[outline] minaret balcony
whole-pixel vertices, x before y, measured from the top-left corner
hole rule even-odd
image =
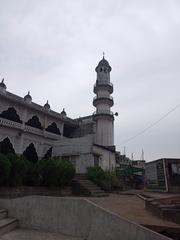
[[[112,120],[114,120],[114,113],[112,111],[108,110],[98,110],[94,112],[93,115],[93,120],[96,120],[100,118],[106,118]]]
[[[111,108],[114,104],[114,102],[112,97],[110,96],[95,96],[93,99],[93,104],[96,108],[98,104],[108,104]]]
[[[96,85],[95,83],[94,88],[93,90],[96,95],[98,91],[101,90],[107,90],[110,94],[113,93],[113,84],[109,82],[105,81],[96,81]]]

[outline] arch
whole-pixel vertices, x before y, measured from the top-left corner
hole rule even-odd
[[[32,127],[37,128],[41,130],[43,129],[43,128],[40,121],[39,120],[39,119],[36,115],[34,116],[25,123],[27,125]]]
[[[48,159],[52,157],[52,147],[50,147],[47,151],[43,158],[44,159]]]
[[[61,135],[61,133],[58,127],[57,128],[57,124],[54,122],[53,123],[49,125],[46,129],[46,131],[51,132],[55,134]]]
[[[11,153],[15,154],[15,151],[11,142],[9,138],[7,137],[2,141],[0,143],[0,153],[5,154]]]
[[[35,147],[33,143],[30,143],[28,147],[27,147],[23,153],[23,156],[28,160],[34,163],[36,163],[38,161],[38,157]]]
[[[9,107],[7,110],[3,111],[0,115],[1,118],[4,118],[15,122],[22,123],[22,122],[19,115],[17,113],[16,109],[13,107]]]

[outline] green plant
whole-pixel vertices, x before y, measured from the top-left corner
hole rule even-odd
[[[11,169],[11,164],[10,162],[5,155],[1,154],[0,155],[0,186],[3,186],[8,184],[8,180]]]
[[[98,185],[104,190],[106,191],[110,191],[114,190],[122,188],[121,187],[120,181],[117,177],[115,172],[111,171],[105,171],[100,167],[89,167],[87,170],[87,174],[88,178],[94,182]]]
[[[87,175],[89,179],[97,183],[105,179],[105,174],[104,170],[100,167],[90,167],[88,168],[87,169]]]
[[[24,185],[29,186],[39,186],[41,183],[40,175],[39,174],[37,164],[35,164],[27,160],[26,159],[27,163],[27,170],[25,175],[23,179],[23,181]]]
[[[43,160],[39,161],[37,165],[38,170],[41,181],[41,185],[49,187],[60,186],[64,186],[68,184],[69,184],[73,177],[75,172],[75,170],[71,162],[67,161],[68,160],[63,160],[59,158],[52,158],[54,159]]]
[[[57,162],[59,173],[58,183],[60,186],[64,186],[69,184],[74,176],[75,172],[75,169],[73,165],[70,161],[61,159],[58,159],[54,161],[58,161]]]
[[[8,182],[10,186],[19,186],[23,185],[23,180],[26,175],[28,168],[28,161],[21,156],[17,156],[16,154],[7,154],[6,158],[10,161],[11,165],[11,168],[9,176],[9,178]]]

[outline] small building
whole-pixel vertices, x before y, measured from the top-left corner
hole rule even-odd
[[[152,190],[170,192],[176,193],[180,192],[180,159],[167,158],[163,158],[153,161],[149,162],[145,164],[146,187],[148,190]]]

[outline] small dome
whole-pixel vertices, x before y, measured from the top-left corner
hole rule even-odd
[[[111,71],[111,66],[110,66],[108,61],[104,58],[104,55],[103,58],[98,64],[98,65],[95,70],[98,71],[96,70],[100,67],[108,67]]]
[[[44,108],[47,108],[45,109],[50,110],[50,106],[48,102],[48,99],[46,103],[44,106]]]
[[[64,108],[63,107],[63,111],[60,113],[64,116],[68,116],[67,115]]]
[[[24,100],[28,103],[31,103],[32,102],[32,98],[30,94],[30,91],[28,91],[28,94],[24,96]]]
[[[0,87],[6,89],[6,86],[4,82],[4,77],[0,83]]]
[[[109,67],[110,66],[108,61],[104,58],[104,55],[103,58],[98,64],[98,66],[108,66]]]

